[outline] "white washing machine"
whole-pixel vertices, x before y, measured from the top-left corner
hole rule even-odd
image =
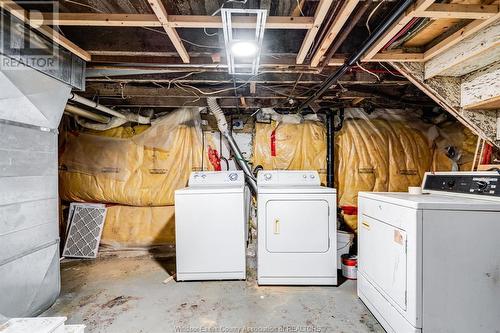
[[[423,182],[424,194],[394,193],[359,193],[358,262],[358,295],[388,332],[497,332],[500,327],[500,176],[497,172],[475,173],[456,172],[452,173],[427,173]]]
[[[257,178],[258,190],[258,239],[257,266],[258,284],[263,285],[337,285],[337,271],[336,248],[337,236],[336,213],[336,189],[320,186],[319,174],[315,171],[260,171]]]
[[[250,193],[245,184],[243,171],[220,171],[218,172],[193,172],[190,176],[188,187],[175,191],[176,262],[176,274],[177,280],[213,280],[246,279],[246,244],[247,240]]]

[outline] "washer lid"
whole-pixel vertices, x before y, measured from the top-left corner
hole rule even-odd
[[[205,194],[216,194],[237,193],[243,193],[245,186],[243,185],[238,186],[220,185],[206,186],[190,186],[185,188],[179,189],[175,191],[175,195],[182,195]]]
[[[500,211],[500,202],[478,199],[441,194],[420,194],[416,195],[403,192],[360,192],[358,196],[394,204],[405,207],[416,209],[445,210],[460,210],[464,211],[469,210],[476,211],[474,210]]]

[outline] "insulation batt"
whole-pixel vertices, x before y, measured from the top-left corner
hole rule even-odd
[[[117,248],[122,247],[144,247],[171,244],[175,244],[175,210],[174,206],[155,207],[137,207],[116,205],[107,207],[107,213],[101,240],[101,245],[109,246]]]
[[[60,160],[60,195],[63,200],[72,201],[98,202],[137,206],[162,206],[174,204],[174,191],[186,186],[191,170],[200,170],[202,149],[200,118],[198,111],[178,110],[150,126],[121,127],[102,132],[68,134],[65,148]]]
[[[261,165],[264,169],[289,170],[318,170],[323,184],[326,184],[326,152],[327,148],[326,137],[326,128],[321,122],[313,121],[305,121],[302,123],[288,123],[272,121],[270,124],[262,123],[256,123],[255,130],[253,161],[254,166]]]

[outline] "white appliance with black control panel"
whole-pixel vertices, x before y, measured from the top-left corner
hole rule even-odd
[[[190,176],[188,187],[175,191],[176,263],[176,276],[178,281],[189,280],[213,280],[246,279],[246,246],[248,230],[248,219],[250,199],[250,193],[245,184],[245,179],[242,171],[220,171],[218,172],[193,172]]]
[[[358,226],[358,295],[388,332],[404,333],[409,332],[496,332],[500,327],[500,174],[493,172],[443,172],[426,174],[422,183],[423,194],[395,193],[360,193],[358,203],[359,215]]]
[[[258,192],[258,240],[257,265],[258,284],[263,285],[337,285],[337,263],[336,254],[337,250],[336,199],[336,189],[320,186],[319,174],[315,171],[260,171],[257,178]]]

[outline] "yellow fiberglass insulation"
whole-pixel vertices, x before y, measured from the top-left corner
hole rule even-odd
[[[358,191],[385,191],[406,192],[409,186],[420,186],[423,175],[430,168],[432,161],[432,152],[427,139],[421,131],[410,127],[403,122],[378,119],[367,120],[361,119],[347,119],[343,127],[336,137],[336,178],[339,206],[344,208],[344,212],[350,211],[344,215],[345,222],[353,231],[357,231],[357,218],[356,213]]]
[[[107,213],[100,244],[115,247],[138,247],[162,245],[171,244],[175,244],[175,209],[173,206],[155,207],[143,207],[123,206],[118,205],[107,207]]]
[[[174,204],[174,190],[186,186],[191,170],[200,170],[202,149],[201,138],[201,128],[197,119],[200,114],[184,110],[179,110],[150,126],[122,127],[102,132],[82,133],[68,133],[65,146],[60,161],[60,195],[63,200],[72,201],[98,202],[137,206],[161,206]]]
[[[323,123],[316,121],[306,121],[302,123],[280,123],[273,121],[269,124],[263,123],[256,123],[255,130],[253,161],[254,166],[261,165],[264,169],[291,170],[316,170],[319,172],[323,185],[326,181],[326,151],[327,147],[326,138],[326,129]]]

